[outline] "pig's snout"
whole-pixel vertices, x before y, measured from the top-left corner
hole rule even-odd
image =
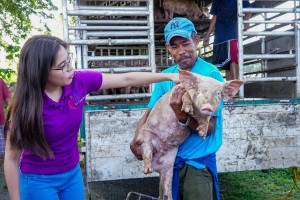
[[[209,116],[213,115],[214,111],[213,106],[209,104],[205,104],[201,107],[200,111],[202,115]]]

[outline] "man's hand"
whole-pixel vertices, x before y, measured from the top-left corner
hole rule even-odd
[[[185,112],[181,110],[182,106],[182,97],[185,92],[185,90],[183,86],[177,86],[174,90],[171,96],[170,101],[170,105],[179,121],[186,121],[188,117],[186,112],[185,114]]]
[[[141,143],[142,145],[144,141],[142,140],[136,140],[135,138],[131,141],[130,146],[130,148],[132,152],[138,160],[143,160],[142,155],[141,148],[140,150]]]

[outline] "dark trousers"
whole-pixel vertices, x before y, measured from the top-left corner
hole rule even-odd
[[[213,177],[209,170],[207,168],[201,169],[199,170],[193,167],[186,164],[185,165],[179,172],[180,180],[180,199],[183,200],[213,200],[215,199],[213,183]]]

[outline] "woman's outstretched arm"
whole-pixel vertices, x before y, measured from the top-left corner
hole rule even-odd
[[[173,81],[177,83],[179,82],[179,79],[178,74],[166,73],[161,73],[141,72],[129,72],[131,73],[111,74],[107,74],[103,73],[103,81],[101,87],[101,89],[115,88],[120,88],[130,86],[134,86],[147,85],[156,82],[164,81],[168,80]]]

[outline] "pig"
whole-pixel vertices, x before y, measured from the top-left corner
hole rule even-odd
[[[202,11],[203,15],[202,18],[205,19],[209,19],[210,17],[209,9],[206,7],[202,7]]]
[[[163,2],[163,6],[165,14],[165,19],[173,19],[174,13],[175,13],[186,16],[187,18],[192,19],[198,19],[202,17],[203,15],[203,13],[196,3],[190,0],[164,0]]]
[[[164,9],[161,7],[156,7],[158,8],[154,8],[154,19],[156,19],[160,20],[164,18]]]
[[[160,177],[160,184],[164,195],[160,198],[164,200],[172,200],[172,189],[173,167],[178,149],[179,145],[189,136],[190,131],[188,127],[180,125],[179,124],[174,112],[169,104],[171,95],[175,88],[180,86],[175,85],[173,89],[160,98],[160,99],[152,109],[145,123],[140,129],[137,137],[137,141],[142,141],[140,147],[144,164],[143,172],[146,174],[152,173],[154,171],[159,173]],[[180,85],[182,85],[186,91],[182,98],[182,109],[191,116],[196,119],[199,125],[197,129],[202,138],[206,137],[209,122],[211,115],[217,111],[221,103],[221,99],[227,100],[235,96],[243,82],[239,80],[233,80],[226,82],[220,82],[212,78],[203,76],[182,70],[179,70]]]

